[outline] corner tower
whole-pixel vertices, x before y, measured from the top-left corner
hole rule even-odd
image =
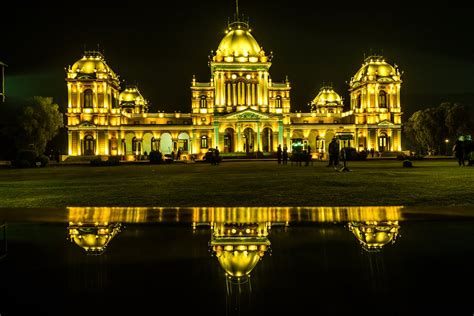
[[[102,53],[95,51],[86,51],[81,59],[74,63],[72,67],[67,68],[68,107],[67,116],[68,138],[68,154],[73,156],[80,155],[86,155],[90,156],[99,155],[107,155],[112,154],[109,149],[109,137],[107,127],[110,125],[119,125],[120,121],[119,96],[120,85],[119,78],[116,74],[107,64]]]
[[[401,114],[400,93],[402,81],[401,78],[401,73],[396,65],[392,65],[386,62],[383,56],[369,56],[364,61],[361,67],[351,79],[350,86],[351,109],[354,115],[355,124],[357,125],[356,142],[360,150],[366,149],[380,152],[401,150]]]

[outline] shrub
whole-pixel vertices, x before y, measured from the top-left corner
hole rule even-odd
[[[30,168],[32,166],[29,161],[24,159],[19,159],[21,160],[15,160],[14,162],[14,166],[18,168]]]
[[[103,161],[99,158],[97,158],[92,160],[91,159],[90,164],[92,166],[103,166]]]
[[[17,161],[24,160],[28,161],[29,165],[31,166],[35,166],[35,164],[37,156],[36,152],[33,150],[20,150],[17,155]]]
[[[49,159],[46,155],[40,155],[40,156],[36,158],[36,162],[40,162],[42,164],[39,166],[43,167],[46,167],[49,163],[50,160]]]
[[[109,158],[106,162],[108,166],[116,166],[120,165],[120,158],[116,156],[111,156],[113,157],[109,157]]]
[[[341,150],[341,160],[343,160],[343,150],[347,151],[346,152],[346,158],[348,161],[352,161],[357,160],[357,161],[362,160],[366,160],[367,156],[367,152],[363,151],[359,152],[358,153],[356,149],[351,147],[348,147]]]
[[[157,151],[151,151],[149,157],[150,163],[155,164],[159,164],[163,163],[163,157],[161,152]]]
[[[410,160],[404,160],[403,163],[403,167],[412,167],[413,165],[412,166],[412,161]]]

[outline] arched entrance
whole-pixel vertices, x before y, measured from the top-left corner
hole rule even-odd
[[[160,147],[160,143],[159,139],[155,139],[154,136],[151,140],[151,151],[159,151]]]
[[[243,137],[243,151],[247,153],[254,152],[255,148],[255,138],[254,131],[251,129],[253,128],[247,128],[244,130]]]
[[[136,138],[134,133],[127,133],[125,137],[125,143],[124,154],[128,155],[132,155],[134,154],[133,147],[133,139],[137,139]]]
[[[189,140],[190,138],[188,134],[184,132],[183,132],[179,134],[178,139],[178,150],[180,150],[183,152],[188,152],[189,150]]]
[[[143,137],[143,145],[144,155],[146,151],[147,156],[152,150],[152,145],[153,135],[150,133],[146,133]]]
[[[263,151],[266,152],[273,152],[273,134],[271,129],[269,128],[264,128],[262,132],[262,143]]]
[[[84,155],[95,155],[95,141],[93,136],[91,135],[86,135],[84,138]]]
[[[118,155],[118,141],[116,137],[112,137],[109,142],[110,148],[110,155],[114,156]]]
[[[379,134],[378,141],[378,150],[379,152],[383,152],[389,150],[389,139],[386,133],[384,132],[383,132]]]
[[[224,152],[227,153],[234,152],[234,131],[232,128],[228,128],[225,130],[224,137]]]
[[[161,136],[160,143],[160,152],[164,154],[169,154],[171,153],[173,149],[173,145],[172,138],[171,134],[167,133],[163,133]]]

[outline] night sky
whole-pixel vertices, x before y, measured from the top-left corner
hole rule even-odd
[[[233,15],[235,3],[231,0],[185,1],[155,2],[164,6],[158,10],[141,3],[130,1],[126,6],[102,2],[70,2],[78,5],[61,8],[34,7],[23,5],[2,7],[0,60],[9,65],[7,72],[7,96],[50,95],[64,108],[67,98],[64,68],[81,58],[84,48],[95,49],[98,45],[104,50],[108,64],[129,84],[138,84],[142,94],[152,103],[152,111],[160,110],[190,112],[190,82],[194,73],[199,81],[208,81],[211,75],[207,64],[210,51],[216,50],[223,36],[228,17]],[[283,80],[287,74],[292,84],[292,109],[308,111],[307,103],[314,98],[323,82],[332,82],[336,90],[344,97],[346,106],[349,100],[347,83],[360,67],[365,54],[382,52],[388,61],[397,64],[403,72],[402,105],[407,115],[419,108],[437,105],[442,101],[460,101],[469,105],[474,104],[474,46],[472,38],[474,27],[471,9],[426,8],[422,9],[386,7],[371,5],[348,8],[341,3],[336,6],[313,1],[315,7],[308,7],[308,1],[260,1],[240,0],[240,11],[249,16],[254,36],[267,53],[273,50],[274,58],[270,73],[274,81]]]

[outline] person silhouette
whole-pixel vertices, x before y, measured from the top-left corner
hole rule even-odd
[[[278,145],[277,152],[277,156],[278,164],[281,164],[282,156],[282,150],[281,145]]]

